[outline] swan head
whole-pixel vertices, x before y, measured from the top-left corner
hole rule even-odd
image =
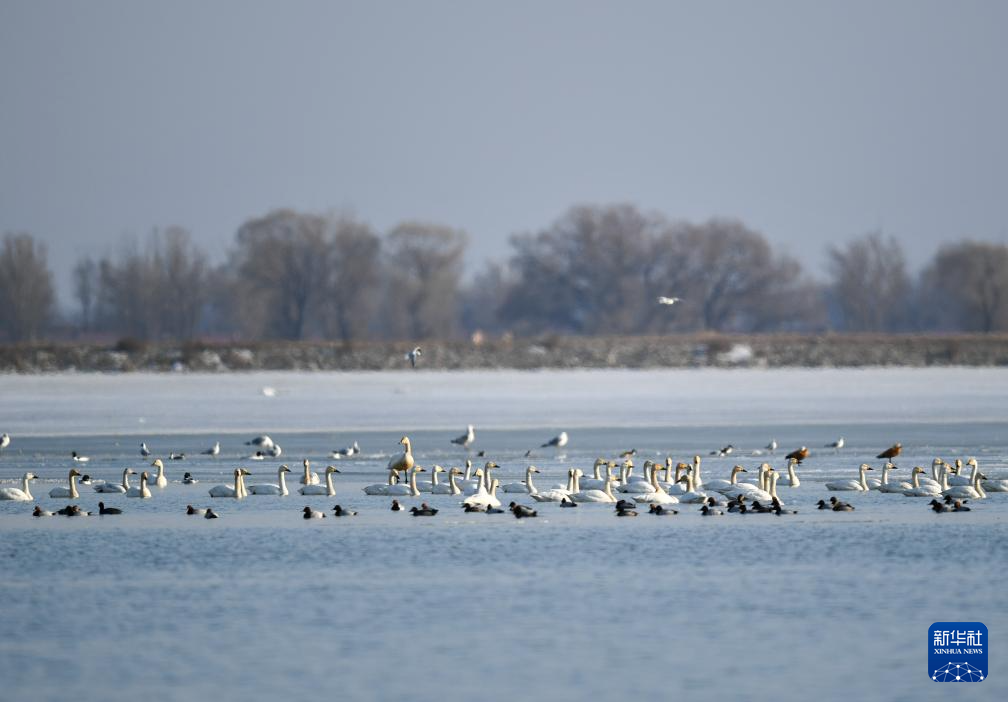
[[[25,481],[26,480],[33,480],[37,479],[37,477],[34,473],[30,472],[26,472],[24,476]]]
[[[425,468],[418,466],[415,465],[413,468],[413,472],[415,473],[422,472],[427,472]]]
[[[863,463],[858,469],[862,471],[873,470],[871,466],[867,463]]]
[[[495,468],[499,468],[498,464],[492,461],[487,461],[484,467],[486,471],[488,471]]]
[[[444,468],[442,466],[435,464],[431,470],[435,473],[441,473],[446,472]]]
[[[527,468],[527,472],[534,473],[540,473],[540,470],[534,466],[530,466]]]
[[[336,467],[332,465],[328,465],[326,469],[326,474],[339,473],[341,472]]]
[[[163,464],[161,459],[155,459],[151,464],[151,466],[159,469],[163,469]]]
[[[970,466],[975,468],[978,464],[977,459],[974,457],[970,457],[966,463]]]
[[[279,467],[278,472],[290,472],[290,471],[289,467],[285,464],[284,464]],[[185,475],[189,475],[188,473]]]
[[[141,475],[141,480],[146,482],[149,478],[149,476],[148,472],[144,471]]]
[[[239,470],[243,476],[250,476],[252,475],[250,471],[248,469],[244,468],[239,468]]]
[[[735,465],[733,468],[732,472],[735,473],[743,472],[747,472],[745,468],[740,465]]]
[[[81,476],[81,473],[74,468],[69,471],[69,477],[77,477]]]
[[[600,457],[595,460],[593,467],[601,467],[607,464],[608,462],[607,460],[601,457]]]
[[[463,472],[456,467],[452,467],[449,472],[449,475],[461,475],[462,473]]]
[[[136,475],[136,471],[135,470],[131,468],[127,468],[126,470],[126,474],[129,475]]]
[[[403,436],[399,441],[398,443],[408,447],[410,444],[410,440],[407,436]]]

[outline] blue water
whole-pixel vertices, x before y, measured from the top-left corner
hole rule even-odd
[[[79,505],[94,509],[99,499],[127,510],[121,517],[30,518],[32,503],[0,502],[0,675],[3,699],[266,699],[309,698],[457,700],[479,698],[573,699],[687,695],[700,699],[945,699],[951,691],[927,678],[927,631],[933,621],[984,621],[990,632],[990,678],[957,695],[1000,700],[1008,691],[1008,621],[1003,592],[1008,541],[1008,493],[992,493],[969,513],[934,515],[923,500],[876,493],[841,495],[858,507],[852,514],[813,510],[827,479],[856,477],[856,466],[898,439],[906,449],[892,478],[906,480],[913,465],[974,455],[989,478],[1008,477],[1008,435],[1002,422],[951,424],[917,422],[911,412],[885,424],[774,425],[770,409],[754,424],[574,429],[566,452],[533,451],[539,488],[561,482],[572,464],[589,471],[595,457],[637,447],[639,463],[647,457],[704,455],[704,477],[725,477],[736,461],[751,469],[766,459],[782,469],[781,456],[752,456],[773,435],[783,447],[820,446],[844,434],[848,447],[839,455],[819,449],[800,471],[803,486],[778,490],[799,515],[702,518],[690,504],[675,518],[616,519],[608,506],[587,504],[571,511],[540,503],[538,520],[460,512],[457,497],[426,495],[405,505],[426,501],[443,510],[431,520],[388,511],[389,498],[364,496],[361,486],[385,480],[382,469],[404,430],[410,434],[420,464],[458,465],[466,455],[446,441],[459,432],[390,429],[352,433],[270,433],[285,448],[280,460],[248,464],[247,434],[201,433],[19,437],[0,457],[0,485],[10,485],[27,469],[42,477],[31,486],[39,505],[52,510],[67,503],[47,497],[49,488],[65,483],[71,449],[91,456],[84,473],[118,482],[124,467],[144,468],[136,448],[142,438],[159,455],[185,450],[187,461],[166,463],[170,485],[146,501],[96,493],[82,485]],[[336,498],[251,496],[245,500],[210,499],[205,492],[240,463],[255,473],[247,482],[274,482],[279,462],[291,464],[290,488],[297,489],[300,461],[307,456],[320,473],[329,461],[340,465]],[[543,429],[492,430],[478,429],[478,446],[500,463],[504,482],[523,476],[526,450],[548,438]],[[302,520],[301,507],[331,508],[336,502],[361,512],[355,519]],[[364,450],[359,460],[328,461],[328,452],[357,439]],[[185,504],[214,507],[222,516],[213,522],[183,514]],[[223,444],[218,459],[194,455],[217,439]],[[706,453],[731,442],[738,450],[726,459]],[[188,470],[201,481],[190,487],[177,481]]]

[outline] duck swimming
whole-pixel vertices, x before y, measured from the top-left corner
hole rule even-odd
[[[391,507],[391,511],[402,511],[403,509],[399,502],[395,499],[393,499],[392,502]]]
[[[323,512],[314,510],[309,506],[305,506],[303,509],[303,518],[307,520],[308,519],[321,519],[326,517],[326,514]]]
[[[649,513],[657,516],[677,515],[678,511],[674,509],[668,508],[660,504],[651,504],[650,506]]]
[[[187,505],[186,512],[187,515],[196,516],[203,516],[207,513],[208,509],[206,508],[195,508],[191,505]]]
[[[342,506],[338,504],[334,506],[334,517],[344,517],[357,516],[358,512],[345,509],[341,507]]]
[[[193,484],[197,484],[199,481],[192,476],[190,472],[185,472],[183,478],[183,484],[189,485]]]
[[[512,502],[508,506],[517,519],[537,517],[537,511],[529,507]]]
[[[103,502],[98,502],[99,511],[99,515],[118,515],[124,513],[121,509],[112,507],[108,509]]]
[[[428,506],[427,503],[422,503],[421,508],[413,507],[409,510],[414,517],[427,516],[435,516],[439,510]]]
[[[51,511],[43,510],[40,506],[36,505],[32,514],[32,516],[37,517],[43,517],[54,516],[55,513]]]
[[[204,519],[217,519],[218,515],[210,508],[207,508],[204,515]]]

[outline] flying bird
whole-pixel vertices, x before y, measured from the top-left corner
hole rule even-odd
[[[541,448],[550,447],[562,448],[566,446],[568,442],[568,434],[564,430],[561,433],[540,446]]]
[[[681,298],[677,297],[658,296],[657,301],[659,304],[664,305],[671,306],[681,301]]]
[[[422,349],[418,346],[411,351],[405,355],[405,358],[410,361],[411,367],[415,369],[417,360],[422,354]]]
[[[467,449],[474,441],[475,439],[474,425],[468,424],[466,433],[457,437],[451,439],[452,444],[460,445]]]
[[[890,461],[900,454],[902,449],[901,443],[897,442],[894,445],[878,454],[876,458],[889,460]]]
[[[803,446],[789,453],[784,457],[788,460],[794,459],[800,465],[804,459],[808,457],[810,452],[807,447]]]

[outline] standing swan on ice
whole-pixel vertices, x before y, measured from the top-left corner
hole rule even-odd
[[[139,487],[130,488],[126,493],[126,497],[133,498],[151,498],[151,492],[147,485],[147,481],[149,478],[149,474],[145,471],[141,473]]]
[[[52,498],[60,498],[79,499],[79,494],[76,485],[75,478],[81,475],[75,468],[70,470],[68,475],[69,487],[55,487],[50,490],[49,495]]]
[[[390,471],[403,472],[408,472],[414,465],[415,461],[412,453],[410,440],[407,436],[403,436],[399,442],[404,448],[403,452],[392,457],[389,461],[387,466]]]
[[[20,489],[11,487],[0,488],[0,500],[26,501],[30,501],[34,499],[29,490],[29,481],[37,478],[32,472],[26,472],[22,477],[22,486]]]
[[[305,485],[298,490],[301,495],[325,495],[331,497],[336,495],[333,483],[333,474],[341,472],[334,466],[330,465],[326,467],[325,476],[325,485]]]
[[[260,495],[288,496],[289,492],[285,482],[285,474],[290,472],[288,465],[281,465],[278,470],[278,484],[254,484],[247,487],[248,494]]]

